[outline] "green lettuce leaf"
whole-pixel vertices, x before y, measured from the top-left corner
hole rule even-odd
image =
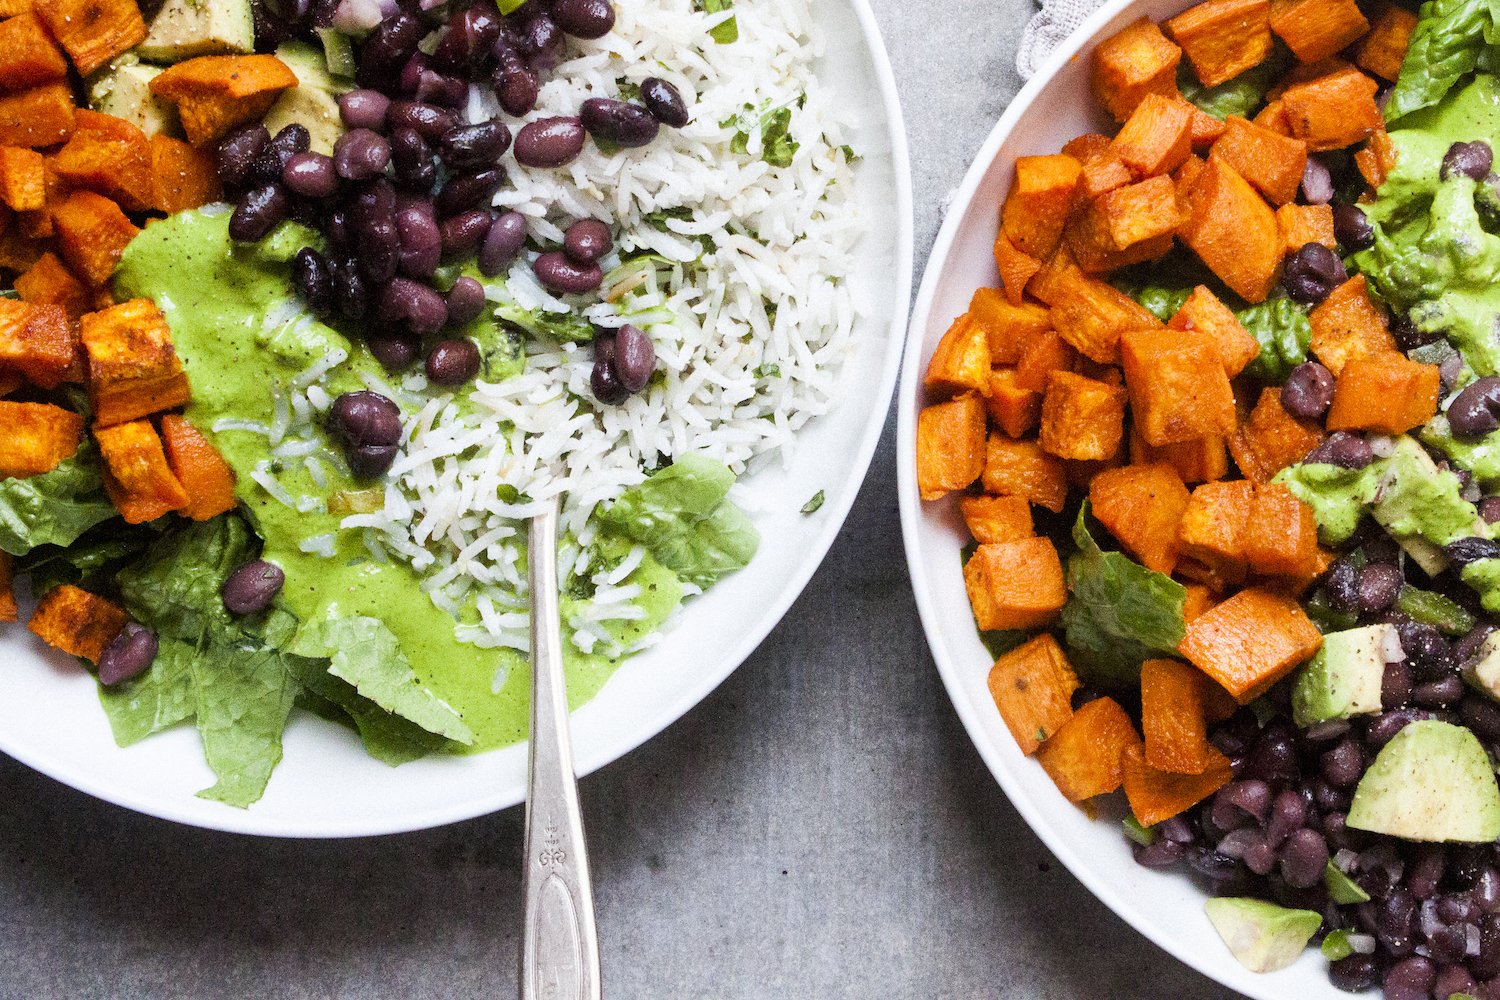
[[[1122,289],[1141,305],[1163,322],[1169,322],[1191,295],[1191,288],[1171,288],[1154,285],[1146,285],[1137,287]]]
[[[1411,40],[1400,75],[1385,110],[1386,119],[1391,122],[1420,109],[1436,105],[1467,74],[1475,70],[1484,58],[1495,59],[1493,48],[1500,40],[1497,35],[1500,12],[1493,0],[1430,0],[1421,6],[1419,21]]]
[[[528,310],[511,301],[504,301],[496,305],[495,314],[500,320],[534,336],[543,337],[562,342],[591,342],[594,337],[594,328],[586,318],[574,312],[560,313],[547,312],[539,309]]]
[[[16,574],[29,576],[32,593],[39,595],[61,584],[83,585],[95,581],[112,581],[117,570],[140,555],[161,533],[149,524],[132,526],[111,520],[95,527],[68,546],[50,545],[39,546],[16,561]]]
[[[150,669],[133,680],[111,687],[100,685],[99,696],[117,744],[123,748],[193,717],[196,711],[191,664],[198,654],[195,648],[174,639],[162,639],[156,659]]]
[[[159,636],[174,638],[198,647],[211,640],[231,644],[243,639],[243,626],[227,613],[218,592],[231,571],[254,558],[260,543],[241,516],[232,513],[203,522],[197,522],[162,540],[141,560],[121,571],[116,578],[127,608],[135,618],[156,630]]]
[[[1284,51],[1279,50],[1274,57],[1215,87],[1204,87],[1186,59],[1179,65],[1178,82],[1182,96],[1203,111],[1221,120],[1233,115],[1251,119],[1264,104],[1268,92],[1284,71],[1288,60]]]
[[[398,766],[431,754],[453,748],[455,743],[444,737],[431,733],[412,722],[385,710],[360,694],[354,686],[329,672],[327,660],[289,656],[288,661],[294,674],[306,690],[353,723],[369,755],[391,766]]]
[[[283,655],[272,649],[211,644],[197,650],[191,661],[192,689],[205,756],[217,779],[214,785],[198,793],[202,797],[245,809],[263,795],[272,772],[282,757],[282,736],[299,687]]]
[[[1306,308],[1289,298],[1279,297],[1248,307],[1237,314],[1240,321],[1261,345],[1260,353],[1245,369],[1246,374],[1266,382],[1281,384],[1295,367],[1307,361],[1311,330]]]
[[[86,444],[74,455],[49,472],[26,478],[0,480],[0,549],[17,556],[25,555],[37,546],[47,544],[69,546],[90,528],[115,516],[116,511],[105,495],[97,456],[92,446]]]
[[[1157,655],[1173,655],[1185,634],[1183,611],[1187,589],[1166,575],[1145,568],[1119,552],[1104,552],[1090,533],[1087,522],[1089,505],[1085,501],[1072,534],[1078,550],[1067,560],[1068,601],[1061,614],[1067,645],[1076,666],[1089,682],[1115,689],[1138,684],[1141,662]]]
[[[682,455],[671,465],[625,493],[597,515],[605,530],[635,541],[644,546],[663,565],[687,581],[706,588],[724,576],[747,565],[758,548],[759,536],[752,522],[726,497],[736,478],[729,468],[700,455]]]
[[[327,672],[352,686],[358,693],[389,713],[401,716],[431,733],[465,744],[474,742],[473,733],[454,710],[421,684],[401,650],[397,638],[383,623],[373,618],[354,617],[304,625],[290,649],[299,656],[328,657],[331,661]],[[315,689],[318,693],[335,700],[325,690]],[[358,725],[359,716],[351,714]]]

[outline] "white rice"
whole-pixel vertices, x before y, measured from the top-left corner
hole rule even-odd
[[[588,216],[608,221],[617,232],[615,252],[603,262],[607,272],[642,251],[668,259],[658,265],[623,269],[601,302],[591,298],[585,315],[602,328],[632,323],[645,329],[657,347],[658,377],[646,391],[618,407],[598,406],[590,389],[590,346],[528,338],[526,369],[518,377],[478,386],[466,411],[446,399],[421,400],[422,379],[369,386],[408,406],[407,439],[380,512],[350,516],[343,525],[366,529],[372,547],[423,570],[435,602],[451,610],[471,601],[479,622],[460,627],[459,637],[482,646],[526,649],[524,520],[546,499],[564,495],[565,572],[592,579],[598,595],[565,629],[580,650],[623,654],[602,624],[642,617],[626,579],[643,557],[639,549],[617,568],[591,566],[592,512],[674,456],[696,451],[744,473],[758,454],[775,453],[789,461],[799,428],[833,404],[840,364],[850,351],[855,308],[842,276],[850,271],[863,224],[851,203],[852,175],[843,122],[818,86],[814,63],[824,48],[808,0],[760,0],[733,6],[739,40],[718,45],[707,32],[726,15],[699,13],[691,0],[618,0],[616,30],[598,42],[579,42],[543,87],[533,118],[575,114],[585,98],[627,93],[648,76],[663,77],[680,89],[695,118],[684,130],[665,129],[650,147],[606,154],[589,141],[579,159],[559,171],[527,170],[507,160],[512,183],[497,196],[495,205],[525,214],[533,238],[556,246],[568,222]],[[533,277],[527,256],[515,264],[504,293],[524,308],[566,313],[576,307],[549,294]],[[762,115],[788,109],[791,136],[800,146],[784,169],[763,160]],[[484,96],[473,96],[472,112],[487,110]]]

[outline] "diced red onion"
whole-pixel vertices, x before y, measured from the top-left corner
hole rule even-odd
[[[1425,937],[1431,938],[1446,927],[1438,915],[1436,901],[1430,899],[1423,902],[1420,908],[1419,926],[1422,933]]]
[[[361,35],[373,29],[383,20],[398,10],[397,0],[341,0],[333,15],[332,26],[345,34]]]
[[[1376,948],[1377,942],[1376,938],[1372,935],[1359,933],[1347,935],[1346,942],[1355,953],[1366,955],[1373,954]]]
[[[1382,639],[1381,649],[1383,661],[1387,663],[1395,663],[1404,661],[1407,657],[1401,644],[1399,634],[1394,627],[1387,629]]]
[[[1481,949],[1481,931],[1477,925],[1467,922],[1464,926],[1465,938],[1465,954],[1469,957],[1477,956]]]
[[[1219,842],[1216,849],[1219,853],[1237,860],[1243,858],[1248,850],[1258,841],[1263,839],[1261,832],[1253,828],[1243,828],[1229,833]]]
[[[1301,187],[1305,199],[1312,204],[1321,205],[1329,203],[1334,197],[1334,188],[1331,174],[1327,166],[1315,157],[1309,157],[1306,163]]]
[[[1339,850],[1332,858],[1334,864],[1340,871],[1348,873],[1354,869],[1359,856],[1356,852],[1347,848]]]

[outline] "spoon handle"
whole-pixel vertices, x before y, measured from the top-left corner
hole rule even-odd
[[[569,719],[560,631],[557,556],[558,506],[554,504],[531,520],[529,540],[532,694],[523,894],[525,902],[520,995],[523,1000],[599,1000],[601,994],[598,943],[587,856],[569,734]]]

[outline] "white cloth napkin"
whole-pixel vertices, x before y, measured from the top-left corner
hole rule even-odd
[[[1052,52],[1101,4],[1103,0],[1041,0],[1041,10],[1032,18],[1024,29],[1017,57],[1017,70],[1024,79],[1029,79]]]

